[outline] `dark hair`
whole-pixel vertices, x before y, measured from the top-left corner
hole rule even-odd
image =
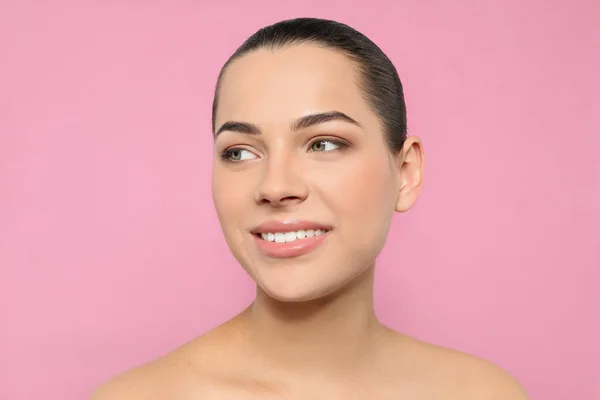
[[[260,29],[244,42],[228,60],[222,68],[218,78],[212,109],[212,128],[214,134],[220,83],[223,75],[228,65],[235,60],[251,52],[261,49],[267,49],[274,50],[289,45],[308,43],[312,43],[340,51],[356,63],[361,78],[358,84],[364,95],[365,99],[380,119],[390,150],[394,152],[400,151],[405,141],[407,132],[406,109],[402,85],[396,69],[390,60],[377,45],[364,35],[347,25],[336,21],[312,18],[299,18],[282,21]]]

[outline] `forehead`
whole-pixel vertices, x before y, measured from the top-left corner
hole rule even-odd
[[[225,71],[221,83],[216,121],[216,127],[228,120],[242,120],[262,125],[275,124],[286,124],[300,116],[315,112],[334,111],[342,111],[364,124],[375,117],[367,107],[357,83],[359,77],[354,63],[346,56],[336,51],[309,44],[301,44],[274,50],[259,50],[246,55],[234,61]]]

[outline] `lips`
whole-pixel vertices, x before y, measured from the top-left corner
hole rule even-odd
[[[269,257],[280,258],[298,257],[314,250],[326,241],[325,240],[332,228],[329,226],[308,221],[288,221],[284,222],[276,221],[271,221],[260,225],[251,231],[254,237],[257,246],[260,252]]]
[[[329,231],[327,230],[331,230],[331,227],[323,224],[309,221],[293,220],[288,221],[269,221],[259,225],[250,231],[255,234],[282,232],[287,232],[303,230],[305,231],[310,230],[316,231],[317,229]]]
[[[316,236],[319,236],[328,232],[327,230],[315,229],[310,229],[306,230],[302,230],[283,232],[271,232],[261,233],[260,235],[262,239],[267,241],[279,243],[288,243],[309,238]]]

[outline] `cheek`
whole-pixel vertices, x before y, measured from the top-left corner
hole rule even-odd
[[[394,190],[394,179],[390,165],[386,164],[387,160],[380,159],[361,159],[360,162],[340,163],[340,169],[327,174],[327,180],[331,182],[328,186],[328,193],[323,195],[339,226],[341,243],[344,248],[354,250],[345,253],[352,258],[349,262],[369,263],[374,259],[384,246],[395,209],[396,198]]]
[[[243,186],[244,182],[237,179],[235,174],[227,173],[218,167],[213,170],[212,183],[212,195],[215,208],[224,231],[227,231],[232,222],[238,220],[238,216],[243,212],[242,208],[248,205],[247,194]]]
[[[395,201],[393,194],[394,183],[391,168],[380,159],[358,159],[348,163],[341,163],[334,168],[328,170],[328,173],[323,175],[323,179],[328,180],[326,185],[330,201],[335,203],[330,206],[344,214],[344,219],[355,221],[373,218],[377,215],[388,215],[393,212]]]

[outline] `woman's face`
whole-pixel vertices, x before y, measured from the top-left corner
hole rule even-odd
[[[369,107],[356,83],[358,77],[349,59],[340,53],[313,45],[295,45],[274,51],[260,50],[246,55],[230,64],[223,76],[215,125],[216,134],[213,176],[213,199],[226,240],[234,256],[266,293],[276,299],[286,301],[303,301],[322,297],[342,287],[371,267],[385,242],[392,216],[397,206],[403,180],[397,157],[389,152],[377,116]]]

